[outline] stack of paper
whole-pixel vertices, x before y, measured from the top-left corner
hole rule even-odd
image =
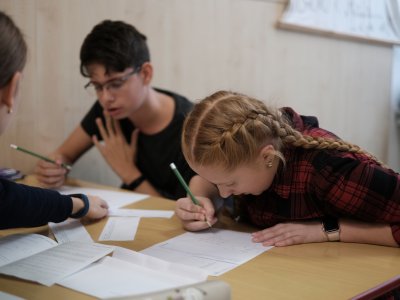
[[[128,209],[123,209],[120,207],[140,201],[148,197],[149,195],[142,194],[131,192],[122,192],[102,189],[62,186],[58,191],[63,194],[82,194],[98,196],[107,202],[109,206],[109,217],[105,226],[99,237],[99,241],[123,241],[134,240],[141,217],[154,218],[171,218],[174,213],[173,211]],[[56,239],[60,242],[73,241],[71,240],[87,241],[91,239],[88,233],[85,234],[83,226],[79,226],[78,222],[71,222],[69,220],[58,224],[48,223],[55,235]]]
[[[73,275],[59,282],[60,285],[100,298],[117,297],[121,297],[131,295],[138,295],[180,287],[186,285],[204,282],[207,278],[207,273],[199,269],[175,263],[168,262],[130,250],[123,248],[117,247],[114,252],[112,257],[108,257]]]
[[[115,250],[113,246],[93,243],[71,242],[59,244],[47,237],[36,234],[17,234],[4,237],[0,239],[0,273],[21,278],[32,281],[38,282],[44,285],[50,286],[68,276],[80,270]]]

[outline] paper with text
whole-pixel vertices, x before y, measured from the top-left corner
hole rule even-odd
[[[44,285],[49,286],[71,274],[76,272],[112,252],[114,248],[113,246],[92,243],[72,242],[61,244],[27,257],[23,258],[0,267],[0,273],[32,281],[38,282]]]
[[[132,209],[125,209],[113,208],[108,211],[108,216],[114,216],[127,217],[131,216],[135,217],[156,218],[170,218],[174,215],[174,211],[166,210],[154,210]]]
[[[98,196],[107,202],[110,208],[117,208],[140,201],[149,197],[149,195],[136,193],[132,192],[122,192],[110,190],[91,188],[76,187],[68,186],[62,186],[58,191],[62,194],[82,194]]]
[[[245,233],[213,228],[207,231],[199,232],[188,232],[143,250],[140,252],[168,261],[184,264],[195,267],[201,268],[207,271],[209,275],[218,276],[244,263],[262,253],[272,248],[263,246],[259,243],[255,243],[251,241],[251,234]]]
[[[90,266],[82,271],[74,274],[58,283],[63,286],[79,291],[98,298],[119,297],[160,291],[165,289],[176,288],[180,286],[202,282],[207,279],[207,273],[202,270],[168,262],[127,249],[117,247],[114,252],[112,257],[107,257],[103,260]]]
[[[107,222],[101,234],[100,233],[99,241],[123,241],[134,240],[139,224],[140,218],[134,217],[109,217]]]
[[[57,242],[45,236],[37,234],[16,234],[0,238],[0,267],[16,261],[20,259],[25,258],[53,247],[57,246]]]
[[[90,235],[86,229],[79,220],[75,219],[68,219],[64,221],[59,223],[54,223],[50,222],[48,224],[56,239],[59,243],[63,243],[72,241],[93,242],[93,240]]]

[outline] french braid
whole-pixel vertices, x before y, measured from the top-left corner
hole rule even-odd
[[[268,144],[272,144],[276,150],[275,154],[285,163],[284,157],[281,152],[285,146],[299,147],[307,149],[323,149],[336,150],[364,154],[371,158],[376,160],[373,156],[357,146],[338,139],[330,139],[303,135],[292,127],[280,111],[273,108],[267,108],[263,102],[238,93],[219,91],[204,99],[196,105],[185,121],[182,138],[182,147],[186,160],[203,165],[219,164],[228,169],[232,169],[245,162],[253,160],[258,154],[261,147]]]
[[[274,131],[278,134],[282,141],[283,145],[289,145],[295,147],[299,147],[307,149],[324,149],[335,150],[352,153],[363,154],[381,164],[383,164],[376,157],[366,151],[362,149],[357,145],[338,139],[320,137],[316,137],[305,135],[294,129],[283,117],[276,119],[274,115],[270,114],[265,116],[265,119],[271,119],[270,125],[274,128]]]

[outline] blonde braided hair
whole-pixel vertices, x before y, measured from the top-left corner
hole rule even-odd
[[[307,149],[327,149],[364,154],[376,161],[374,157],[357,146],[338,139],[307,136],[294,129],[282,113],[277,109],[269,108],[262,102],[242,94],[225,91],[220,91],[213,94],[196,104],[192,111],[185,120],[182,137],[182,147],[185,158],[190,162],[202,165],[214,165],[218,164],[228,170],[232,170],[241,164],[252,161],[258,155],[261,148],[270,144],[276,149],[276,155],[285,163],[282,153],[284,146],[300,147]]]

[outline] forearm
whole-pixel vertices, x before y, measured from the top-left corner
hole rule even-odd
[[[154,196],[162,196],[153,186],[149,181],[145,179],[134,191],[139,193],[148,194]]]
[[[340,222],[340,240],[343,242],[362,243],[371,244],[382,245],[386,246],[399,247],[392,234],[391,228],[389,224],[377,224],[360,222],[352,220],[345,219],[341,219]]]
[[[54,156],[62,156],[66,163],[70,163],[71,164],[78,160],[80,156],[88,150],[93,144],[90,137],[83,129],[79,124],[74,130],[68,137],[52,154]]]
[[[72,202],[70,197],[62,195],[54,191],[27,186],[21,184],[17,184],[13,182],[1,181],[0,186],[0,228],[27,227],[31,227],[44,225],[50,222],[60,222],[68,218],[72,211]]]

